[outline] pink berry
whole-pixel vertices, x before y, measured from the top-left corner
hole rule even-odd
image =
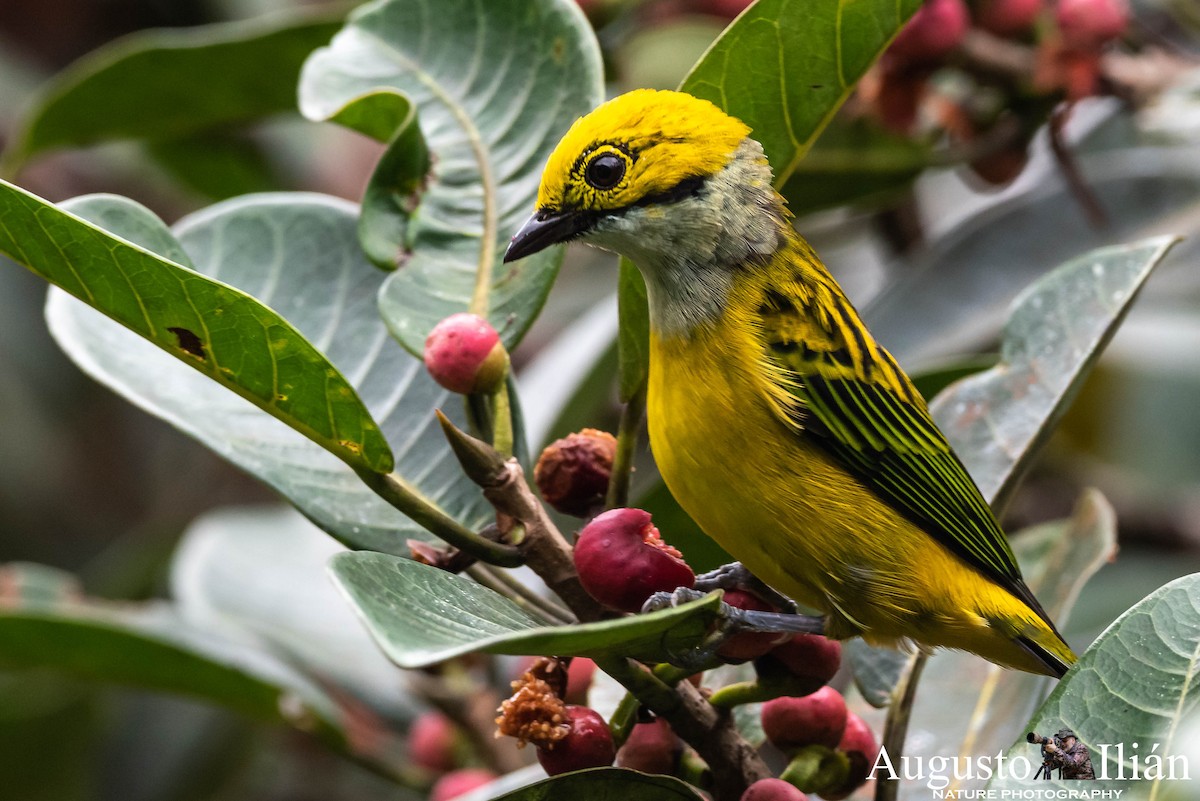
[[[997,35],[1006,37],[1023,34],[1032,28],[1042,10],[1043,0],[983,0],[977,8],[976,21],[981,28]]]
[[[648,513],[639,509],[622,508],[608,511],[596,517],[580,532],[574,551],[574,562],[584,589],[599,602],[614,609],[633,612],[640,610],[645,601],[655,592],[673,590],[679,587],[692,587],[695,575],[677,550],[663,542]]]
[[[735,662],[741,662],[755,659],[770,651],[780,643],[781,636],[776,633],[765,633],[744,632],[735,635],[721,645],[717,654],[725,659]],[[755,611],[778,611],[754,594],[741,590],[725,590],[723,601],[733,607]]]
[[[850,767],[845,784],[833,790],[821,794],[828,801],[840,801],[848,796],[866,781],[879,754],[879,747],[871,728],[855,713],[848,713],[845,730],[837,748],[849,757]]]
[[[765,735],[771,743],[782,750],[787,751],[810,745],[821,745],[831,748],[836,747],[843,735],[847,719],[847,709],[843,698],[837,690],[827,686],[805,697],[782,697],[766,702],[761,709],[761,721]]]
[[[567,705],[566,710],[570,730],[566,736],[546,747],[537,747],[537,759],[548,775],[553,776],[568,772],[611,765],[615,757],[615,745],[610,731],[606,723],[598,713],[587,707]]]
[[[786,666],[793,675],[804,678],[812,678],[814,691],[832,679],[841,666],[841,643],[819,635],[797,634],[773,649],[771,654]]]
[[[434,784],[430,794],[429,801],[449,801],[496,780],[497,776],[490,771],[481,769],[463,769],[446,774]]]
[[[792,785],[785,781],[775,778],[765,778],[757,781],[748,787],[740,801],[808,801],[808,796]]]
[[[566,689],[564,695],[564,700],[570,703],[582,704],[586,702],[587,697],[596,669],[595,662],[585,657],[573,657],[568,668]]]
[[[653,722],[637,724],[617,754],[617,766],[653,774],[669,774],[674,771],[680,746],[680,742],[668,723],[663,718],[656,718]]]
[[[433,328],[426,340],[424,358],[427,369],[436,382],[447,389],[462,394],[478,393],[494,389],[504,379],[508,369],[508,355],[495,329],[484,319],[474,314],[458,313],[445,318]]]
[[[409,756],[412,762],[430,771],[441,773],[452,769],[455,765],[455,744],[456,738],[453,724],[441,713],[431,711],[421,714],[414,722],[409,730],[408,741]]]
[[[1122,35],[1127,27],[1129,16],[1128,0],[1059,0],[1056,11],[1056,20],[1065,42],[1069,45],[1083,49],[1096,48]]]
[[[936,61],[955,49],[963,39],[969,27],[968,11],[962,0],[927,0],[901,31],[891,45],[889,53],[914,61]]]

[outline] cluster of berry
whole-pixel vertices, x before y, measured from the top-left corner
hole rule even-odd
[[[730,664],[753,661],[759,690],[727,705],[763,700],[760,719],[766,739],[791,760],[779,779],[762,779],[748,788],[744,801],[802,801],[812,791],[827,799],[844,799],[865,781],[878,748],[869,726],[848,710],[840,692],[827,685],[841,667],[841,644],[818,636],[741,632],[723,643],[716,654]],[[586,429],[549,445],[538,460],[534,477],[545,502],[564,514],[591,519],[578,534],[572,555],[581,585],[600,604],[616,612],[639,612],[652,594],[693,586],[696,576],[679,551],[666,543],[647,512],[629,507],[602,511],[617,446],[616,438],[606,432]],[[498,731],[535,746],[538,759],[549,775],[613,764],[652,773],[673,774],[692,756],[666,720],[649,716],[632,727],[620,749],[607,722],[586,704],[586,690],[596,666],[589,659],[577,658],[531,660],[512,684],[513,695],[501,704]],[[456,392],[486,392],[498,385],[507,369],[507,356],[494,329],[477,315],[457,314],[436,325],[426,344],[426,366],[438,383]],[[432,712],[416,721],[410,736],[410,758],[415,765],[443,775],[434,786],[432,801],[445,801],[495,778],[489,771],[461,768],[459,738],[447,718]],[[724,602],[743,609],[777,611],[769,602],[747,590],[726,590]],[[715,700],[723,688],[704,689]],[[689,678],[700,687],[702,675]]]

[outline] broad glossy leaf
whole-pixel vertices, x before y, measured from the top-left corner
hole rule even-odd
[[[952,385],[935,399],[929,409],[994,509],[1002,509],[1023,472],[1070,403],[1105,346],[1116,331],[1145,280],[1175,242],[1173,237],[1157,237],[1143,242],[1100,249],[1074,259],[1033,284],[1017,300],[1005,328],[999,365]]]
[[[1195,148],[1156,149],[1136,148],[1081,156],[1079,165],[1090,189],[1109,214],[1110,224],[1101,230],[1091,225],[1062,180],[1060,171],[1051,165],[1048,173],[1031,187],[966,218],[932,244],[928,251],[894,263],[889,271],[899,277],[861,310],[873,333],[909,371],[915,371],[947,358],[991,345],[1003,325],[1010,305],[1025,288],[1060,264],[1088,250],[1168,233],[1187,237],[1163,265],[1182,275],[1191,275],[1200,245],[1194,235],[1200,228],[1200,162]]]
[[[212,201],[221,200],[245,194],[290,188],[296,183],[282,180],[268,156],[266,145],[250,137],[233,132],[219,131],[148,143],[148,151],[160,167],[186,187]]]
[[[380,300],[382,312],[400,341],[414,353],[421,353],[427,332],[444,316],[469,309],[489,318],[510,348],[518,342],[542,304],[561,262],[561,248],[554,248],[507,266],[500,261],[509,238],[533,211],[540,173],[549,152],[572,121],[602,101],[600,52],[586,20],[572,0],[535,0],[487,10],[475,0],[380,0],[356,10],[329,47],[317,51],[305,66],[300,85],[301,110],[311,119],[335,119],[393,144],[372,181],[363,212],[364,240],[374,258],[388,268],[402,266],[385,284]],[[433,164],[418,197],[409,190],[422,159],[408,157],[423,140]],[[404,115],[403,97],[416,106],[416,117]]]
[[[184,363],[314,441],[350,465],[384,473],[392,468],[392,454],[379,428],[351,386],[313,345],[283,317],[247,294],[118,237],[11,184],[0,182],[0,251],[75,296]],[[150,246],[169,238],[164,226],[147,211],[131,201],[109,198],[104,201],[119,216],[138,220],[132,237],[156,231]]]
[[[1020,756],[1037,761],[1037,749],[1025,742],[1024,731],[1051,733],[1063,727],[1072,728],[1089,749],[1097,777],[1108,779],[1100,787],[1151,798],[1168,790],[1175,782],[1152,778],[1130,781],[1119,780],[1122,770],[1127,778],[1132,774],[1131,757],[1136,753],[1143,772],[1145,757],[1154,752],[1161,757],[1165,772],[1168,756],[1183,756],[1183,762],[1195,761],[1195,752],[1181,751],[1180,737],[1189,719],[1200,710],[1200,604],[1200,573],[1174,580],[1142,600],[1114,622],[1081,657],[1071,672],[1060,682],[1028,724],[1012,732],[1014,743],[1006,752],[1009,759]],[[1028,783],[1009,777],[1007,781],[997,777],[988,786],[999,791],[1024,787]],[[1078,783],[1053,781],[1037,783],[1048,790],[1064,787],[1078,787]],[[1123,745],[1124,764],[1120,763],[1118,745]],[[1181,776],[1179,762],[1175,762],[1175,776]]]
[[[508,599],[468,579],[414,561],[378,553],[353,552],[334,555],[329,564],[335,580],[350,601],[377,642],[392,661],[404,668],[422,667],[473,651],[508,654],[597,656],[615,654],[662,662],[670,652],[694,645],[718,616],[720,600],[717,594],[673,609],[592,623],[554,627],[544,626]]]
[[[356,209],[351,204],[318,195],[278,194],[253,196],[219,204],[183,220],[174,227],[179,244],[201,272],[238,286],[286,316],[350,381],[394,449],[398,474],[428,499],[467,526],[480,526],[491,516],[477,488],[463,476],[431,413],[440,407],[461,423],[461,401],[435,385],[421,364],[395,345],[375,311],[375,298],[383,276],[361,257],[355,240]],[[172,423],[279,490],[317,524],[350,546],[406,554],[405,539],[429,535],[370,491],[348,467],[309,441],[205,378],[182,367],[140,338],[60,293],[52,293],[46,310],[53,334],[68,353],[84,370],[143,408]],[[146,226],[147,214],[128,214],[104,220],[134,236]]]
[[[356,695],[378,713],[397,720],[413,717],[414,704],[397,679],[397,670],[382,654],[328,579],[326,564],[329,558],[345,549],[293,509],[281,506],[220,509],[206,514],[190,524],[172,559],[170,578],[171,595],[182,618],[205,627],[218,626],[245,632],[277,649],[306,671]]]
[[[340,742],[344,738],[341,709],[322,690],[288,664],[244,642],[187,624],[165,603],[133,605],[84,600],[72,577],[50,568],[26,565],[2,566],[4,592],[0,597],[0,667],[7,669],[49,669],[86,678],[199,697],[261,719],[286,722]]]
[[[338,23],[326,17],[291,17],[137,33],[92,52],[55,77],[39,94],[23,117],[3,158],[4,169],[11,173],[32,156],[54,148],[83,146],[110,139],[174,139],[225,125],[259,119],[295,109],[295,86],[304,58],[336,33]]]
[[[926,759],[937,756],[995,754],[1005,749],[1016,736],[1024,734],[1023,726],[1053,685],[1052,679],[997,667],[973,655],[947,651],[933,656],[926,666],[912,714],[905,755]],[[1071,518],[1034,527],[1013,537],[1013,546],[1026,581],[1061,629],[1068,624],[1072,607],[1083,585],[1116,554],[1116,519],[1112,508],[1098,491],[1088,490],[1081,496]],[[902,785],[902,801],[924,801],[930,792],[921,782]],[[979,789],[983,781],[954,781],[954,789]],[[1026,754],[1036,756],[1036,748]]]
[[[662,775],[650,775],[627,769],[606,767],[573,772],[548,779],[496,797],[494,801],[556,801],[567,798],[577,801],[700,801],[704,797],[692,786],[676,778]]]
[[[776,186],[783,186],[797,168],[805,154],[864,73],[905,22],[918,8],[921,0],[759,0],[731,24],[686,77],[681,89],[713,102],[752,127],[754,137],[761,142],[775,173]]]

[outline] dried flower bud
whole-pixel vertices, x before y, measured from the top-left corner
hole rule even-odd
[[[568,717],[565,704],[549,683],[530,670],[511,683],[514,694],[508,699],[502,702],[496,722],[498,729],[497,736],[509,736],[517,738],[519,748],[528,743],[541,747],[550,745],[566,737],[569,731]]]
[[[436,382],[453,392],[466,394],[492,391],[503,381],[508,371],[508,355],[497,333],[488,321],[474,314],[458,313],[445,318],[434,327],[426,340],[424,359],[427,369]]]
[[[579,432],[571,434],[550,444],[542,453],[535,467],[534,474],[536,484],[546,502],[561,513],[582,517],[586,516],[603,503],[611,475],[617,441],[609,432],[586,428]]]

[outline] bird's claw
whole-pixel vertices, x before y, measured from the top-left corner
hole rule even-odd
[[[741,562],[732,562],[696,577],[694,588],[704,592],[710,592],[717,589],[744,589],[784,613],[793,614],[797,611],[797,605],[789,598],[771,587],[753,574]]]
[[[686,587],[679,587],[672,591],[656,592],[647,599],[642,608],[642,613],[654,612],[677,607],[704,597],[709,593]]]

